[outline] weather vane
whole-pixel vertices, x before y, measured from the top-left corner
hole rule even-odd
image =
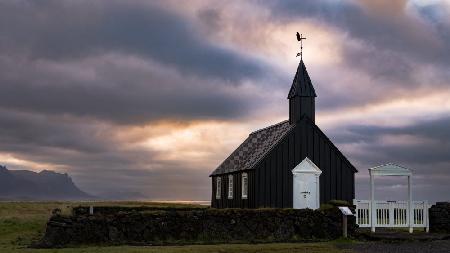
[[[303,37],[301,33],[300,35],[298,32],[296,34],[298,42],[299,40],[301,45],[301,50],[299,54],[298,52],[296,57],[300,56],[302,61],[302,48],[303,50],[302,42],[305,38],[306,40],[306,37]]]

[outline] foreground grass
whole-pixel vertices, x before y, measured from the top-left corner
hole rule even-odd
[[[13,252],[14,253],[22,252],[24,253],[28,252],[35,253],[39,252],[48,253],[52,252],[65,253],[145,253],[222,253],[226,252],[231,253],[290,253],[288,252],[297,253],[303,252],[312,253],[336,253],[351,252],[337,249],[332,243],[324,243],[316,244],[312,243],[286,244],[244,244],[200,245],[178,246],[141,246],[137,247],[129,246],[105,247],[84,247],[76,248],[54,249],[38,249],[16,248],[5,249],[5,253]]]
[[[231,244],[209,245],[169,246],[144,246],[90,247],[69,248],[61,249],[33,249],[27,248],[32,242],[38,240],[44,232],[46,223],[53,209],[57,208],[61,209],[63,213],[70,213],[72,207],[80,205],[107,205],[140,206],[144,205],[153,206],[186,206],[186,204],[175,204],[144,202],[91,202],[87,203],[73,202],[0,202],[0,253],[38,252],[47,253],[53,252],[70,253],[112,253],[116,252],[121,253],[135,253],[146,252],[151,253],[155,252],[168,253],[190,253],[239,252],[250,253],[257,252],[261,253],[266,252],[290,252],[295,253],[300,252],[323,253],[347,252],[336,248],[336,242],[322,243],[283,243],[261,244]]]

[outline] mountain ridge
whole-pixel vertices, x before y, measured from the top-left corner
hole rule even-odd
[[[95,199],[95,197],[79,189],[75,184],[67,173],[60,173],[49,170],[45,170],[37,172],[26,170],[10,170],[0,164],[0,199],[3,200],[90,200]]]

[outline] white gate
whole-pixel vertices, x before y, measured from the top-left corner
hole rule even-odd
[[[374,201],[375,219],[375,227],[381,227],[396,228],[409,227],[408,208],[408,201]],[[421,227],[425,228],[427,232],[429,231],[428,208],[427,201],[411,201],[412,210],[411,215],[412,227],[420,228]],[[356,207],[356,223],[361,227],[372,227],[370,209],[371,211],[371,200],[354,200],[353,203]]]

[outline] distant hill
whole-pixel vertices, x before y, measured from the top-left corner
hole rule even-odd
[[[53,171],[45,170],[38,173],[36,172],[25,170],[9,170],[4,166],[0,166],[0,200],[92,200],[94,197],[82,191],[75,185],[70,177],[66,174],[58,173]]]

